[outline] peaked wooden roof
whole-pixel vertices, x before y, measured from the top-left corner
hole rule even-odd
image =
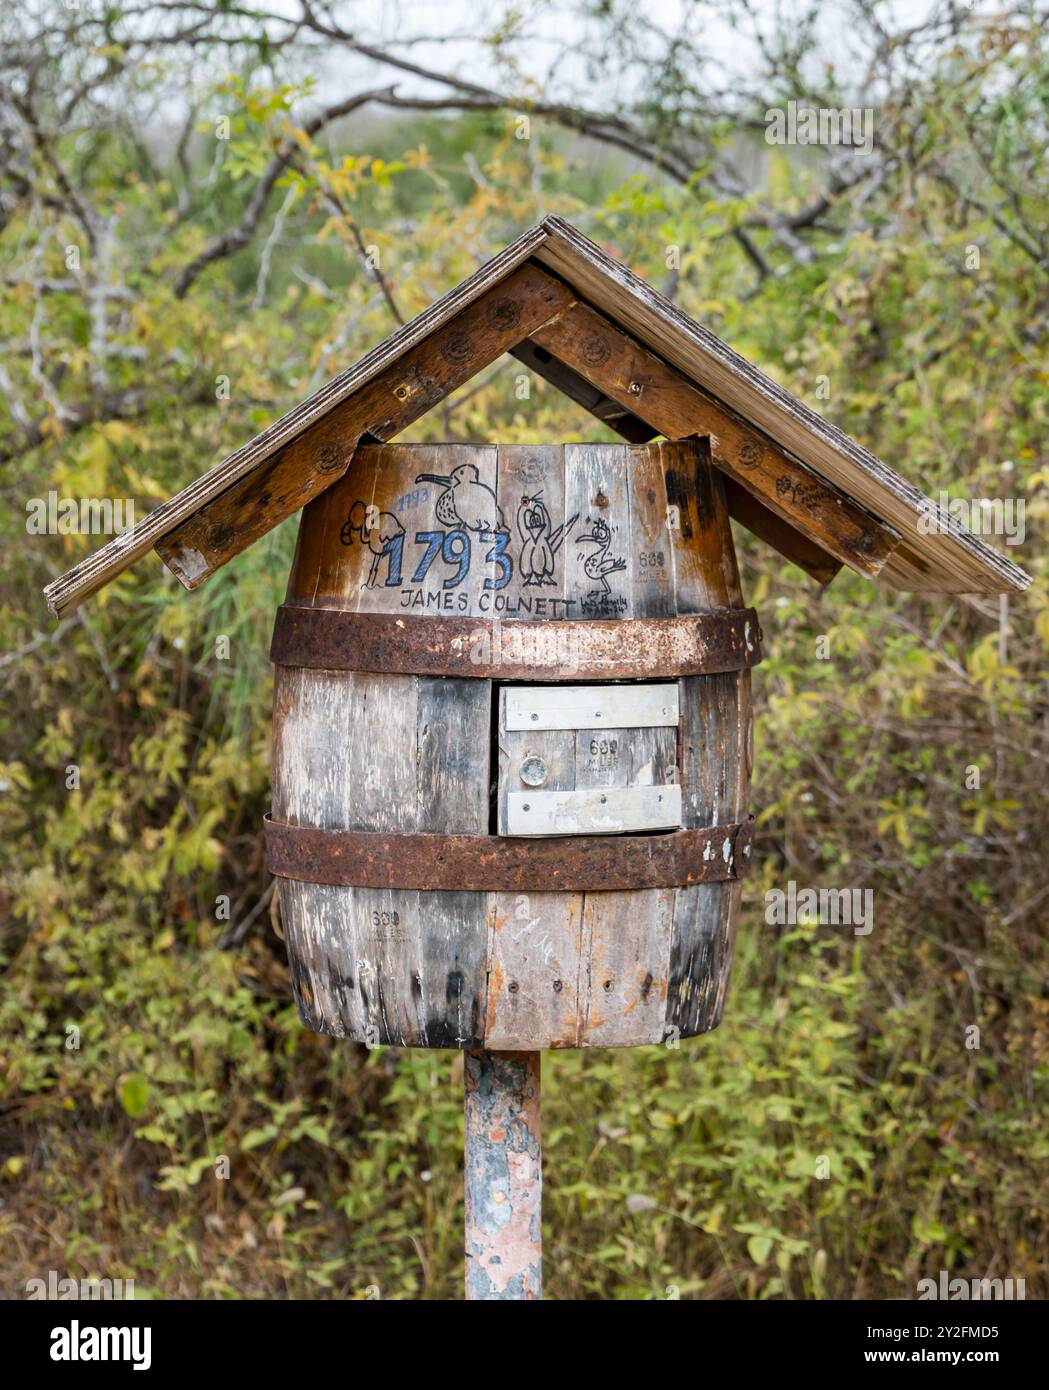
[[[629,440],[709,435],[713,460],[724,473],[731,513],[824,583],[844,564],[902,589],[968,593],[1023,591],[1031,577],[952,519],[929,528],[931,502],[918,489],[763,373],[561,218],[547,217],[303,403],[43,590],[53,615],[66,614],[152,548],[190,589],[346,472],[358,442],[390,439],[491,361],[509,350]]]

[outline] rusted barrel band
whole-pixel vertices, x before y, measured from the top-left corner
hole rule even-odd
[[[760,626],[754,609],[718,609],[695,615],[659,619],[520,621],[458,615],[436,616],[354,613],[341,610],[283,605],[278,611],[269,659],[276,664],[291,667],[470,678],[557,680],[566,677],[605,680],[703,675],[745,669],[761,661]]]
[[[435,891],[524,892],[591,892],[686,886],[742,878],[750,867],[754,818],[740,823],[654,835],[588,836],[524,839],[470,835],[323,830],[273,821],[268,814],[264,823],[268,869],[277,876],[300,881],[365,888]]]

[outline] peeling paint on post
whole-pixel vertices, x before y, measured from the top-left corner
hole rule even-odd
[[[465,1146],[466,1300],[533,1300],[541,1297],[541,1203],[540,1052],[465,1052]]]

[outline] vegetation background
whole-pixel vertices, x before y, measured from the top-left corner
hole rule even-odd
[[[457,1298],[461,1274],[461,1058],[454,1054],[361,1049],[307,1033],[297,1021],[258,829],[268,803],[269,631],[291,556],[291,521],[189,596],[150,557],[57,627],[47,619],[39,589],[101,541],[26,533],[27,502],[41,496],[134,497],[141,516],[351,362],[546,212],[560,212],[929,493],[1025,499],[1028,539],[1008,553],[1036,576],[1030,592],[1014,600],[905,597],[844,573],[826,591],[742,533],[745,594],[763,613],[769,655],[756,677],[760,865],[747,886],[727,1018],[716,1034],[670,1049],[549,1055],[545,1064],[546,1286],[551,1298],[912,1298],[922,1276],[1024,1277],[1029,1298],[1049,1294],[1046,1092],[1049,1050],[1046,698],[1049,574],[1037,534],[1046,519],[1047,17],[1032,4],[667,0],[525,0],[516,8],[281,3],[4,3],[0,12],[0,456],[2,460],[0,1026],[0,1288],[10,1298],[45,1272],[134,1278],[140,1297]],[[523,402],[507,359],[417,425],[409,439],[535,441],[608,438],[599,425],[538,380]],[[763,894],[788,882],[874,889],[874,933],[764,924]],[[875,111],[874,152],[767,146],[764,112],[789,101]]]

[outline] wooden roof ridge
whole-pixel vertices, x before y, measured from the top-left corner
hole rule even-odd
[[[342,475],[360,438],[390,439],[435,403],[414,377],[395,388],[401,407],[387,408],[395,377],[433,340],[446,347],[457,325],[479,328],[484,341],[469,359],[451,351],[428,387],[445,395],[506,350],[537,368],[534,343],[573,306],[598,312],[615,328],[647,350],[651,363],[706,401],[728,428],[749,428],[786,463],[825,483],[840,504],[869,515],[872,533],[892,538],[875,565],[854,564],[850,552],[836,552],[802,509],[785,512],[773,496],[742,496],[737,518],[774,544],[791,529],[810,553],[813,542],[829,552],[830,574],[842,560],[871,575],[880,571],[899,588],[962,592],[1022,591],[1031,581],[1025,572],[952,519],[927,535],[916,524],[931,504],[921,491],[772,379],[560,217],[547,216],[353,364],[122,534],[117,535],[43,590],[52,614],[62,617],[155,546],[186,587],[194,587],[213,570]],[[652,427],[651,414],[621,398],[615,405],[616,385],[579,376],[579,362],[556,383],[630,439],[643,439],[666,430]],[[250,501],[251,523],[226,554],[193,549],[219,510],[219,499],[233,517]],[[531,319],[518,320],[495,295],[516,285],[519,296],[541,301]],[[367,404],[352,423],[358,434],[333,444],[334,425],[357,399]],[[745,489],[753,480],[716,454],[714,459]],[[231,530],[227,517],[209,536]],[[309,449],[313,430],[325,446]],[[487,328],[478,315],[488,304]]]

